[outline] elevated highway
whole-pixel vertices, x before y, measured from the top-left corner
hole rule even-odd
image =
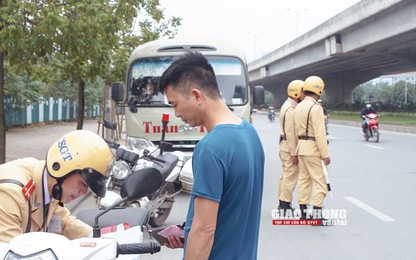
[[[275,106],[280,106],[287,97],[286,89],[289,82],[295,79],[305,79],[311,75],[320,76],[326,82],[325,94],[329,104],[346,103],[351,103],[353,89],[360,84],[382,75],[416,71],[416,0],[363,0],[361,1],[287,44],[248,64],[250,85],[263,85],[265,89],[273,93]]]

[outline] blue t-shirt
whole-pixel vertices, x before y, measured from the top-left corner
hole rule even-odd
[[[185,239],[187,239],[192,223],[194,212],[194,200],[195,196],[219,202],[219,209],[213,247],[209,259],[256,259],[258,242],[263,187],[264,167],[264,152],[262,144],[256,130],[250,123],[243,119],[241,125],[227,124],[222,124],[215,127],[196,145],[193,155],[193,165],[194,181],[191,195],[191,199],[185,227]]]

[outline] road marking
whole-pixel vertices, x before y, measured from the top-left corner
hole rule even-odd
[[[367,144],[364,146],[367,146],[371,148],[379,149],[380,150],[384,150],[385,148],[373,145],[369,145]]]
[[[353,197],[344,197],[344,198],[362,209],[373,215],[383,221],[395,221],[395,220],[368,205]]]
[[[327,139],[337,140],[339,138],[335,137],[329,135],[328,134]]]

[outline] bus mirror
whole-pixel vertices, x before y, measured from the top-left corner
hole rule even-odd
[[[260,105],[264,103],[265,94],[264,89],[264,88],[265,87],[257,85],[259,86],[254,86],[253,91],[253,103],[257,105]]]
[[[116,102],[120,102],[124,101],[124,90],[123,83],[119,82],[114,82],[112,86],[111,97],[112,95],[112,100]]]

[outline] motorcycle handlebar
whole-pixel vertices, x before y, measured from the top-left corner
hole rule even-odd
[[[150,156],[150,159],[156,161],[163,163],[166,163],[166,161],[155,157],[154,156]]]
[[[160,252],[161,249],[160,244],[150,241],[152,242],[144,243],[139,243],[119,244],[117,246],[117,258],[119,255],[134,254],[153,254],[159,252]]]
[[[162,159],[160,159],[156,157],[149,154],[147,155],[145,155],[139,158],[150,160],[148,161],[155,161],[163,163],[166,163],[166,161]]]

